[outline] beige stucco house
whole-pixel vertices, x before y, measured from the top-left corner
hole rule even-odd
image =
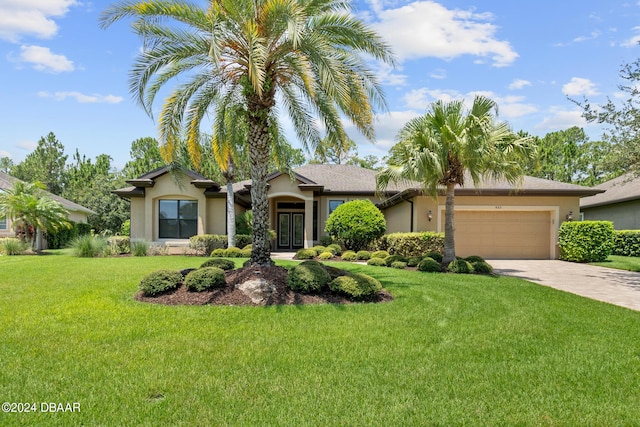
[[[370,199],[381,209],[387,221],[387,232],[443,231],[445,204],[444,195],[437,200],[421,194],[415,185],[391,185],[384,194],[375,194],[375,171],[348,165],[323,165],[315,164],[295,168],[290,175],[278,172],[268,176],[269,190],[270,228],[276,231],[275,250],[284,251],[313,246],[318,243],[329,215],[340,204],[357,199]],[[479,255],[489,258],[528,258],[549,259],[558,258],[557,233],[560,222],[579,216],[581,197],[597,194],[600,190],[525,176],[517,191],[509,183],[488,181],[478,187],[457,188],[455,214],[456,250],[459,255]],[[113,192],[131,201],[131,237],[158,242],[183,241],[193,234],[226,234],[225,189],[196,173],[188,172],[179,178],[169,173],[166,167],[127,182],[133,186]],[[234,184],[236,214],[250,208],[250,180]]]
[[[52,199],[62,204],[63,207],[67,210],[69,215],[68,220],[79,223],[86,223],[88,215],[95,214],[95,212],[87,208],[59,196],[47,192],[47,195]],[[15,237],[15,232],[12,224],[10,218],[2,217],[0,220],[0,238],[5,237]],[[0,171],[0,191],[1,191],[11,188],[18,179]],[[40,249],[45,249],[46,243],[43,239],[42,242]]]
[[[585,220],[605,220],[612,221],[616,230],[635,230],[640,229],[640,178],[631,173],[628,173],[599,185],[593,188],[605,191],[595,195],[581,199],[581,212]]]

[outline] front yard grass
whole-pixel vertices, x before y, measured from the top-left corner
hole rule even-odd
[[[197,267],[205,258],[176,256],[166,257],[83,259],[61,255],[0,257],[0,402],[37,402],[80,402],[80,413],[0,413],[0,425],[211,425],[364,426],[427,425],[634,425],[640,417],[640,313],[511,278],[427,273],[343,263],[339,267],[364,272],[378,278],[395,297],[394,302],[378,304],[255,307],[165,306],[140,303],[132,299],[141,277],[155,269]]]
[[[611,268],[636,272],[640,272],[640,257],[634,257],[622,256],[610,255],[605,262],[595,262],[590,264],[594,265]]]

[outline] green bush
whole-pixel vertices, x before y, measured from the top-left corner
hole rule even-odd
[[[371,253],[371,258],[377,258],[386,259],[388,256],[389,258],[389,252],[388,252],[384,250],[378,250]]]
[[[224,286],[226,278],[224,270],[220,268],[212,266],[199,269],[191,272],[185,277],[184,282],[185,286],[189,291],[200,292]]]
[[[117,254],[127,254],[131,252],[131,244],[129,236],[112,236],[106,240],[111,248],[112,253]]]
[[[406,257],[399,255],[390,255],[389,257],[385,258],[385,262],[387,266],[391,266],[391,264],[397,261],[407,263],[408,259]]]
[[[299,265],[309,266],[310,265],[323,267],[323,264],[320,262],[316,260],[312,259],[307,259],[309,260],[302,261]]]
[[[11,256],[23,254],[27,248],[27,244],[21,240],[17,238],[0,238],[0,253]]]
[[[72,240],[70,244],[71,249],[74,256],[79,257],[91,258],[101,256],[104,252],[107,246],[107,240],[101,237],[88,234],[79,236]]]
[[[196,235],[189,238],[189,242],[190,248],[194,249],[199,252],[205,254],[210,254],[214,250],[220,248],[226,248],[227,244],[227,235],[202,234],[204,235]]]
[[[332,252],[327,250],[328,251],[323,252],[318,255],[318,258],[321,260],[329,260],[333,258],[334,256],[334,254]]]
[[[471,263],[473,267],[474,272],[480,274],[491,274],[493,271],[493,267],[485,261],[476,261]]]
[[[356,200],[347,202],[340,205],[333,211],[327,220],[324,231],[334,238],[343,242],[346,248],[356,251],[363,249],[371,242],[383,235],[386,229],[386,222],[384,216],[376,206],[369,199],[365,200]]]
[[[382,289],[381,283],[376,279],[365,274],[357,273],[337,277],[329,283],[329,286],[332,291],[346,295],[351,298],[357,300],[364,299],[373,296]]]
[[[612,255],[640,257],[640,230],[614,230],[614,242],[612,251]]]
[[[392,268],[400,269],[404,269],[407,267],[407,263],[402,261],[395,261],[390,264],[391,269]]]
[[[324,246],[328,246],[332,244],[333,242],[332,236],[324,235],[320,237],[320,245]]]
[[[604,261],[612,252],[614,241],[614,236],[613,223],[609,221],[580,221],[578,222],[563,222],[560,227],[558,235],[560,251],[560,259],[568,261],[579,262],[595,262]]]
[[[443,256],[441,252],[437,252],[433,251],[425,254],[424,257],[428,257],[433,259],[440,263],[442,262],[443,258]]]
[[[89,224],[85,223],[81,223],[71,222],[72,226],[71,228],[62,228],[55,232],[46,232],[44,235],[47,242],[47,247],[50,249],[59,249],[68,247],[73,240],[80,236],[86,235],[91,233],[91,228]]]
[[[440,263],[432,258],[428,257],[424,257],[417,265],[417,270],[423,272],[442,272],[442,267]]]
[[[250,244],[252,243],[248,244],[243,247],[242,246],[242,250],[251,250],[252,248],[252,244]]]
[[[301,249],[296,252],[295,258],[300,260],[311,259],[315,258],[317,254],[315,250],[313,249]]]
[[[334,243],[326,246],[328,250],[332,250],[330,251],[335,255],[340,256],[342,252],[342,247],[339,245]]]
[[[410,267],[416,267],[424,257],[420,256],[412,256],[414,257],[409,257],[407,260],[407,266]]]
[[[419,256],[431,252],[438,252],[442,253],[444,249],[444,234],[432,232],[411,232],[409,233],[392,233],[384,235],[374,242],[373,246],[379,250],[385,250],[391,253],[405,256],[406,257]]]
[[[358,260],[367,260],[371,258],[371,255],[369,251],[363,250],[359,250],[361,251],[357,251],[356,255]]]
[[[303,265],[299,264],[290,269],[287,276],[287,284],[291,290],[309,293],[320,292],[328,283],[331,279],[328,272],[321,266],[313,265]]]
[[[142,279],[139,285],[139,287],[145,296],[155,296],[164,292],[175,289],[179,286],[183,279],[182,275],[179,271],[171,270],[158,270],[148,274]]]
[[[232,260],[218,258],[214,258],[208,260],[201,264],[200,268],[212,267],[216,267],[226,271],[227,270],[232,270],[235,268],[235,264]]]
[[[384,259],[380,258],[371,258],[367,261],[367,265],[374,266],[386,266],[386,263]]]
[[[251,248],[252,242],[252,237],[251,235],[241,234],[236,234],[236,238],[235,245],[239,248],[245,249],[248,245],[250,249]]]
[[[346,251],[342,253],[342,259],[345,261],[354,261],[358,259],[357,255],[355,252],[351,251]]]
[[[130,233],[131,223],[129,219],[122,223],[120,230],[120,234],[123,236],[127,236],[128,238],[130,235]]]
[[[217,248],[212,251],[210,256],[213,257],[225,257],[226,255],[226,249],[222,248]]]
[[[475,255],[470,256],[465,258],[463,258],[467,261],[473,264],[473,263],[478,262],[483,262],[485,261],[482,257]]]
[[[226,249],[226,257],[233,258],[239,258],[243,256],[242,250],[240,248],[236,247],[230,247]]]
[[[147,256],[149,249],[150,245],[148,241],[144,240],[135,240],[132,244],[132,252],[133,256],[139,257],[140,256]]]
[[[252,249],[250,248],[248,249],[242,249],[241,252],[241,257],[248,258],[252,257],[251,256]]]
[[[448,271],[453,273],[466,274],[473,273],[474,271],[472,264],[467,261],[463,259],[455,259],[449,263],[448,267]]]
[[[325,246],[317,245],[311,248],[312,249],[316,252],[316,255],[318,255],[321,253],[326,251],[326,247]]]

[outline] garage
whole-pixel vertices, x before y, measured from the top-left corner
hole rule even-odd
[[[455,234],[456,254],[460,256],[479,255],[487,259],[551,259],[551,234],[552,216],[550,211],[491,211],[455,210]],[[441,213],[442,228],[444,231],[444,212]]]

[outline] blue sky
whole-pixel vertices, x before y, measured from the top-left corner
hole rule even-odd
[[[572,0],[527,2],[498,0],[413,1],[393,0],[357,0],[355,13],[377,30],[392,45],[400,64],[395,70],[372,64],[385,88],[390,111],[378,115],[376,145],[369,143],[353,132],[360,155],[384,156],[392,145],[398,129],[411,118],[424,113],[428,104],[437,99],[472,99],[475,93],[485,94],[498,102],[501,119],[508,121],[514,130],[523,130],[539,136],[576,125],[584,127],[593,140],[600,137],[600,129],[584,122],[577,108],[567,97],[603,102],[607,97],[618,99],[619,67],[638,58],[640,51],[640,1],[598,0]],[[43,136],[53,131],[71,155],[76,150],[92,158],[103,153],[110,155],[118,168],[128,160],[131,142],[139,137],[157,136],[155,124],[134,101],[128,90],[128,72],[141,45],[123,21],[103,30],[98,27],[99,14],[111,1],[45,0],[0,0],[0,71],[3,78],[0,87],[0,157],[7,156],[19,163]]]

